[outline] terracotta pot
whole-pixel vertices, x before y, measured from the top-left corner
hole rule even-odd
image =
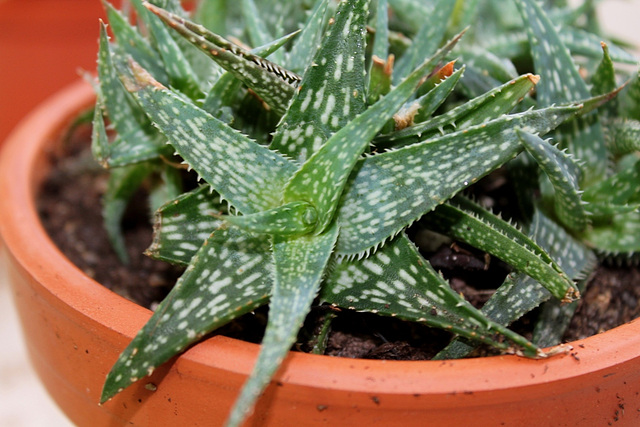
[[[152,313],[101,287],[68,261],[50,241],[39,222],[34,203],[40,183],[48,168],[47,153],[71,119],[94,100],[90,88],[84,83],[77,83],[55,96],[28,117],[11,136],[4,149],[0,165],[0,227],[7,267],[32,362],[42,381],[69,418],[81,426],[103,426],[130,423],[137,425],[219,425],[225,418],[257,354],[259,346],[223,337],[215,337],[200,343],[101,407],[97,404],[103,380],[117,356]],[[574,344],[574,353],[543,360],[532,360],[511,356],[452,361],[409,362],[357,360],[291,353],[259,404],[250,424],[258,426],[307,425],[441,425],[445,426],[518,425],[640,425],[640,322],[636,321]]]

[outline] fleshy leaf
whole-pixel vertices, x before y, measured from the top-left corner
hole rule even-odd
[[[190,42],[205,52],[222,67],[233,74],[257,94],[270,108],[279,113],[284,113],[290,100],[293,96],[299,77],[277,65],[250,52],[207,30],[202,26],[170,13],[147,3],[145,6],[183,36]]]
[[[618,119],[610,122],[607,127],[607,143],[609,151],[616,156],[620,156],[632,153],[636,151],[640,151],[640,121],[629,119]]]
[[[403,233],[379,251],[364,260],[339,260],[332,269],[321,291],[320,297],[321,301],[349,309],[376,313],[427,324],[476,340],[488,343],[499,348],[505,349],[510,345],[493,336],[498,334],[523,347],[529,356],[537,355],[537,349],[520,336],[492,322],[473,307],[451,288],[447,282],[422,258],[413,244]]]
[[[640,213],[636,211],[613,216],[607,224],[598,224],[598,227],[594,227],[586,230],[580,237],[595,248],[602,253],[607,254],[631,254],[640,252],[640,239],[637,238],[640,236]]]
[[[105,8],[107,13],[109,25],[117,41],[125,41],[119,45],[123,51],[130,55],[139,63],[153,75],[156,79],[164,84],[168,84],[168,77],[161,61],[151,45],[134,27],[132,27],[124,16],[108,2],[104,1]]]
[[[218,195],[212,192],[210,187],[205,185],[185,194],[166,204],[156,212],[154,228],[154,241],[145,253],[154,258],[177,264],[187,265],[191,259],[209,236],[213,232],[221,227],[224,222],[216,216],[227,211],[226,207]]]
[[[302,80],[300,88],[278,128],[270,147],[285,154],[303,164],[314,153],[337,131],[342,128],[356,115],[365,109],[364,64],[365,42],[365,26],[368,9],[365,0],[344,1],[336,13],[336,18],[315,57],[313,62],[317,65],[308,68]],[[289,197],[288,201],[295,201]]]
[[[121,56],[114,56],[109,43],[105,25],[103,23],[100,34],[100,46],[98,58],[98,73],[100,84],[100,90],[98,106],[103,106],[119,137],[109,144],[100,130],[100,159],[103,164],[110,166],[119,166],[157,158],[165,152],[164,141],[152,127],[148,119],[142,111],[122,85],[115,71],[114,61]],[[94,122],[100,126],[99,119],[94,116]]]
[[[428,15],[428,19],[423,22],[421,27],[409,48],[396,63],[393,74],[393,83],[397,85],[412,72],[413,69],[434,54],[445,37],[447,26],[454,9],[456,1],[448,0],[435,0],[433,3],[433,11]]]
[[[269,319],[256,364],[241,392],[232,411],[227,425],[236,426],[240,424],[254,405],[256,400],[268,384],[293,344],[318,292],[325,268],[332,252],[338,234],[338,230],[335,224],[320,235],[308,235],[290,239],[274,236],[274,263],[275,267],[274,284],[269,307]]]
[[[431,137],[447,132],[447,133],[497,118],[511,111],[538,82],[539,78],[535,75],[527,74],[495,88],[439,116],[399,131],[377,138],[375,142],[376,146],[391,146],[395,147],[426,140]]]
[[[127,248],[122,231],[121,224],[128,202],[137,190],[142,182],[149,174],[153,172],[154,168],[150,163],[145,162],[119,168],[115,168],[109,176],[107,188],[103,197],[103,213],[104,225],[110,240],[112,246],[122,262],[128,263],[129,257],[127,252]]]
[[[418,123],[426,121],[431,118],[432,115],[451,93],[455,89],[456,85],[462,76],[466,68],[463,66],[444,79],[432,89],[418,99],[416,101],[419,107],[415,117],[415,122]]]
[[[340,255],[354,256],[374,248],[464,188],[516,156],[522,149],[515,128],[545,134],[580,110],[580,106],[563,107],[553,107],[507,116],[421,143],[365,158],[358,163],[342,198],[337,216],[341,231],[336,250]]]
[[[592,95],[599,95],[615,91],[617,86],[616,81],[616,73],[613,62],[610,56],[608,45],[602,41],[603,57],[596,70],[592,78],[592,86],[591,91]],[[602,117],[615,117],[618,110],[618,105],[617,100],[614,99],[600,110]]]
[[[537,88],[537,98],[541,107],[589,98],[589,91],[566,47],[562,42],[554,26],[540,6],[533,0],[517,0],[516,3],[524,21],[528,23],[527,30],[536,71],[541,77],[541,82]],[[602,129],[596,116],[579,117],[558,133],[556,137],[559,143],[586,164],[584,179],[588,182],[604,175],[606,163],[601,161],[606,157],[606,151]]]
[[[596,262],[594,254],[581,243],[572,237],[560,226],[543,215],[540,211],[536,209],[529,234],[551,257],[558,260],[560,267],[574,280],[581,279],[595,267]],[[509,275],[503,284],[482,308],[481,312],[496,322],[507,326],[550,298],[550,293],[539,283],[525,274],[518,273]],[[476,344],[464,339],[456,339],[435,357],[436,359],[459,358],[464,357],[475,348]]]
[[[520,140],[529,154],[533,157],[549,179],[555,191],[554,203],[556,215],[570,229],[579,231],[585,229],[588,223],[587,215],[582,202],[578,184],[580,177],[580,169],[569,156],[538,136],[517,130]]]
[[[461,36],[460,34],[418,68],[398,86],[383,98],[336,133],[299,169],[289,182],[285,191],[285,201],[307,200],[317,209],[319,217],[317,232],[324,230],[331,221],[348,178],[357,161],[368,146],[370,141],[385,123],[386,119],[393,115],[419,86],[423,78],[443,57],[455,44]]]
[[[282,236],[296,236],[309,233],[314,230],[318,219],[316,210],[308,202],[292,202],[281,206],[267,210],[248,215],[236,216],[226,216],[225,220],[230,223],[245,230],[260,234],[261,233]]]
[[[315,6],[303,28],[300,34],[294,41],[286,61],[287,68],[296,73],[300,74],[304,73],[308,65],[312,63],[312,60],[322,39],[324,26],[324,19],[330,0],[317,0]]]
[[[200,99],[204,96],[199,84],[198,79],[194,71],[177,42],[172,38],[170,33],[157,16],[150,13],[143,5],[142,0],[132,0],[132,3],[148,28],[150,34],[158,48],[158,52],[168,76],[170,85],[195,100]]]
[[[466,199],[459,197],[455,197],[451,204],[444,204],[438,207],[421,221],[433,230],[469,244],[503,260],[512,266],[518,271],[522,271],[541,283],[557,298],[561,300],[570,301],[578,297],[574,284],[569,278],[542,248],[520,231]]]
[[[293,164],[277,153],[256,143],[200,109],[192,103],[161,87],[145,72],[134,63],[132,72],[127,76],[122,76],[154,122],[169,140],[176,150],[202,178],[206,181],[225,199],[242,213],[249,214],[279,206],[281,201],[281,190],[295,169]],[[248,164],[252,165],[251,170],[245,168]]]
[[[239,92],[243,85],[242,81],[237,79],[235,75],[229,72],[226,72],[218,78],[207,94],[202,106],[203,109],[217,118],[221,118],[221,108],[233,106],[239,97]],[[251,53],[264,58],[281,48],[284,44],[290,41],[297,33],[292,33],[281,38],[252,50]]]
[[[263,238],[249,236],[237,229],[230,229],[214,233],[197,253],[190,265],[169,294],[158,307],[150,319],[123,352],[108,375],[102,391],[101,403],[105,401],[132,383],[152,373],[155,368],[183,350],[192,343],[200,340],[203,336],[242,314],[251,311],[267,302],[272,281],[271,270],[272,261],[268,242]]]

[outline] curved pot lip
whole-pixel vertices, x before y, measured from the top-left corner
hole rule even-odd
[[[79,80],[43,103],[20,123],[4,144],[0,159],[0,235],[5,243],[1,247],[24,269],[29,268],[35,279],[41,282],[52,281],[48,290],[55,299],[106,327],[112,333],[130,340],[149,317],[151,312],[110,291],[88,277],[63,256],[49,238],[40,223],[34,202],[39,170],[44,163],[42,143],[58,136],[75,115],[93,102],[94,96],[90,84]],[[618,367],[640,357],[640,321],[633,321],[612,330],[571,344],[574,349],[571,353],[538,360],[532,360],[510,355],[473,359],[438,361],[384,361],[330,357],[291,352],[275,379],[284,383],[375,393],[450,394],[463,391],[475,392],[542,385],[578,376],[589,375]],[[249,375],[258,350],[258,345],[216,335],[194,346],[178,359],[182,362],[214,367],[245,375]]]

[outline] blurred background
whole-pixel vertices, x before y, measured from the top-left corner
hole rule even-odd
[[[97,47],[98,19],[104,16],[101,0],[0,0],[0,144],[20,119],[37,104],[59,89],[79,78],[80,71],[94,71]],[[0,265],[0,340],[2,347],[0,354],[0,427],[62,427],[72,425],[55,405],[37,379],[30,365],[23,345],[10,291],[3,270]],[[604,29],[611,35],[640,44],[640,31],[637,26],[640,21],[640,0],[608,0],[600,3]],[[573,0],[577,5],[582,0]]]

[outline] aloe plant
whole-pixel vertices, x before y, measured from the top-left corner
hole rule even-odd
[[[103,24],[98,57],[98,98],[94,118],[93,151],[98,161],[113,170],[105,199],[105,222],[116,251],[127,261],[119,224],[126,203],[141,182],[152,176],[151,205],[155,210],[155,236],[148,255],[185,266],[185,273],[118,360],[106,380],[101,401],[105,401],[210,332],[244,314],[268,303],[269,318],[257,362],[229,417],[228,425],[240,425],[286,356],[313,304],[325,304],[404,319],[451,331],[456,338],[438,357],[461,357],[480,342],[531,357],[547,357],[539,347],[556,344],[573,305],[551,306],[576,300],[595,259],[594,252],[635,256],[639,242],[624,236],[638,235],[640,80],[636,74],[623,90],[613,62],[636,62],[615,44],[601,45],[595,28],[578,27],[581,14],[592,15],[592,1],[574,11],[562,2],[550,2],[549,14],[532,0],[513,0],[520,19],[505,20],[490,11],[505,2],[432,0],[360,0],[300,2],[203,2],[191,18],[176,0],[131,1],[137,20],[105,4],[115,41],[111,41]],[[507,262],[514,271],[482,310],[475,309],[436,272],[404,232],[414,222],[469,244]],[[515,180],[523,210],[518,225],[505,221],[464,196],[465,189],[505,164]],[[552,297],[533,344],[505,326]],[[570,52],[599,62],[585,83]],[[197,174],[201,182],[196,188],[185,186],[183,165]],[[533,61],[531,72],[518,76],[515,69]],[[244,39],[254,50],[218,34]]]

